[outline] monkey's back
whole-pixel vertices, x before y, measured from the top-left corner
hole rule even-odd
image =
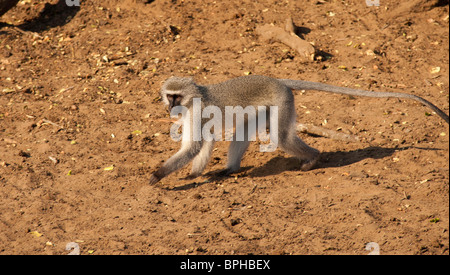
[[[271,77],[255,75],[249,75],[236,78],[216,84],[206,86],[213,98],[212,102],[220,102],[222,106],[241,106],[245,108],[247,106],[270,106],[277,105],[281,107],[286,104],[293,104],[293,95],[290,89],[276,79]]]

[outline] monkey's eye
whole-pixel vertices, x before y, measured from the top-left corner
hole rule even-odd
[[[181,104],[181,100],[182,102],[183,97],[179,95],[176,95],[174,99],[174,106],[182,105]]]
[[[167,97],[168,101],[170,102],[172,106],[176,106],[181,104],[182,96],[174,94],[168,94]]]

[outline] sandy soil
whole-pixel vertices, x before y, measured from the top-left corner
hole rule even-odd
[[[423,96],[449,113],[449,1],[407,1],[380,0],[380,7],[367,6],[363,0],[251,1],[186,1],[180,0],[130,1],[81,1],[81,7],[67,7],[64,1],[29,1],[22,1],[0,19],[0,181],[0,254],[67,254],[66,243],[77,242],[83,254],[366,254],[366,243],[377,242],[381,254],[449,254],[449,127],[443,120],[416,102],[404,100],[356,98],[313,91],[295,91],[298,121],[357,135],[362,141],[352,143],[298,133],[307,143],[323,152],[320,164],[313,171],[299,172],[297,160],[279,150],[272,153],[260,153],[256,143],[252,144],[242,162],[242,170],[230,177],[216,178],[206,175],[193,180],[184,179],[191,167],[186,167],[151,187],[148,183],[151,173],[179,149],[179,144],[169,138],[170,123],[164,120],[168,116],[158,94],[162,82],[171,75],[192,76],[200,83],[215,83],[249,73],[283,78],[302,79],[378,91],[405,92]],[[281,27],[289,15],[300,28],[299,36],[314,44],[318,54],[314,61],[305,61],[286,45],[262,41],[254,31],[257,26],[270,23]],[[227,142],[219,142],[205,172],[212,175],[226,164]]]

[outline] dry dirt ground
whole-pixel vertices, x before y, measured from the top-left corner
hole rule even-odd
[[[379,0],[380,6],[367,6],[364,0],[291,0],[187,1],[179,0],[131,1],[81,1],[81,7],[68,7],[64,1],[24,0],[0,18],[0,254],[67,254],[66,243],[77,242],[83,254],[367,254],[366,243],[377,242],[381,254],[449,254],[449,127],[443,120],[418,103],[406,100],[357,98],[314,91],[295,91],[298,121],[359,136],[360,142],[346,142],[298,133],[307,143],[323,152],[317,168],[307,172],[299,172],[297,160],[279,150],[262,154],[257,143],[252,144],[242,162],[242,170],[230,177],[219,178],[212,176],[226,164],[227,142],[218,142],[205,175],[193,180],[184,179],[190,167],[173,174],[154,186],[148,184],[151,173],[178,150],[180,144],[169,139],[170,122],[158,94],[162,81],[172,75],[192,76],[200,83],[214,83],[251,73],[282,78],[302,79],[378,91],[405,92],[423,96],[449,113],[449,1],[409,1]],[[289,15],[300,29],[299,35],[314,45],[318,54],[314,61],[304,61],[285,44],[262,41],[254,31],[257,26],[270,23],[281,27]]]

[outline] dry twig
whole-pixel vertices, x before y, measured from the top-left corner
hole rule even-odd
[[[295,34],[295,27],[293,23],[291,18],[288,18],[286,23],[285,30],[279,27],[268,24],[261,26],[256,27],[256,32],[265,40],[277,40],[287,45],[297,51],[300,55],[303,58],[311,60],[314,60],[315,50],[313,46],[308,42],[302,39]]]

